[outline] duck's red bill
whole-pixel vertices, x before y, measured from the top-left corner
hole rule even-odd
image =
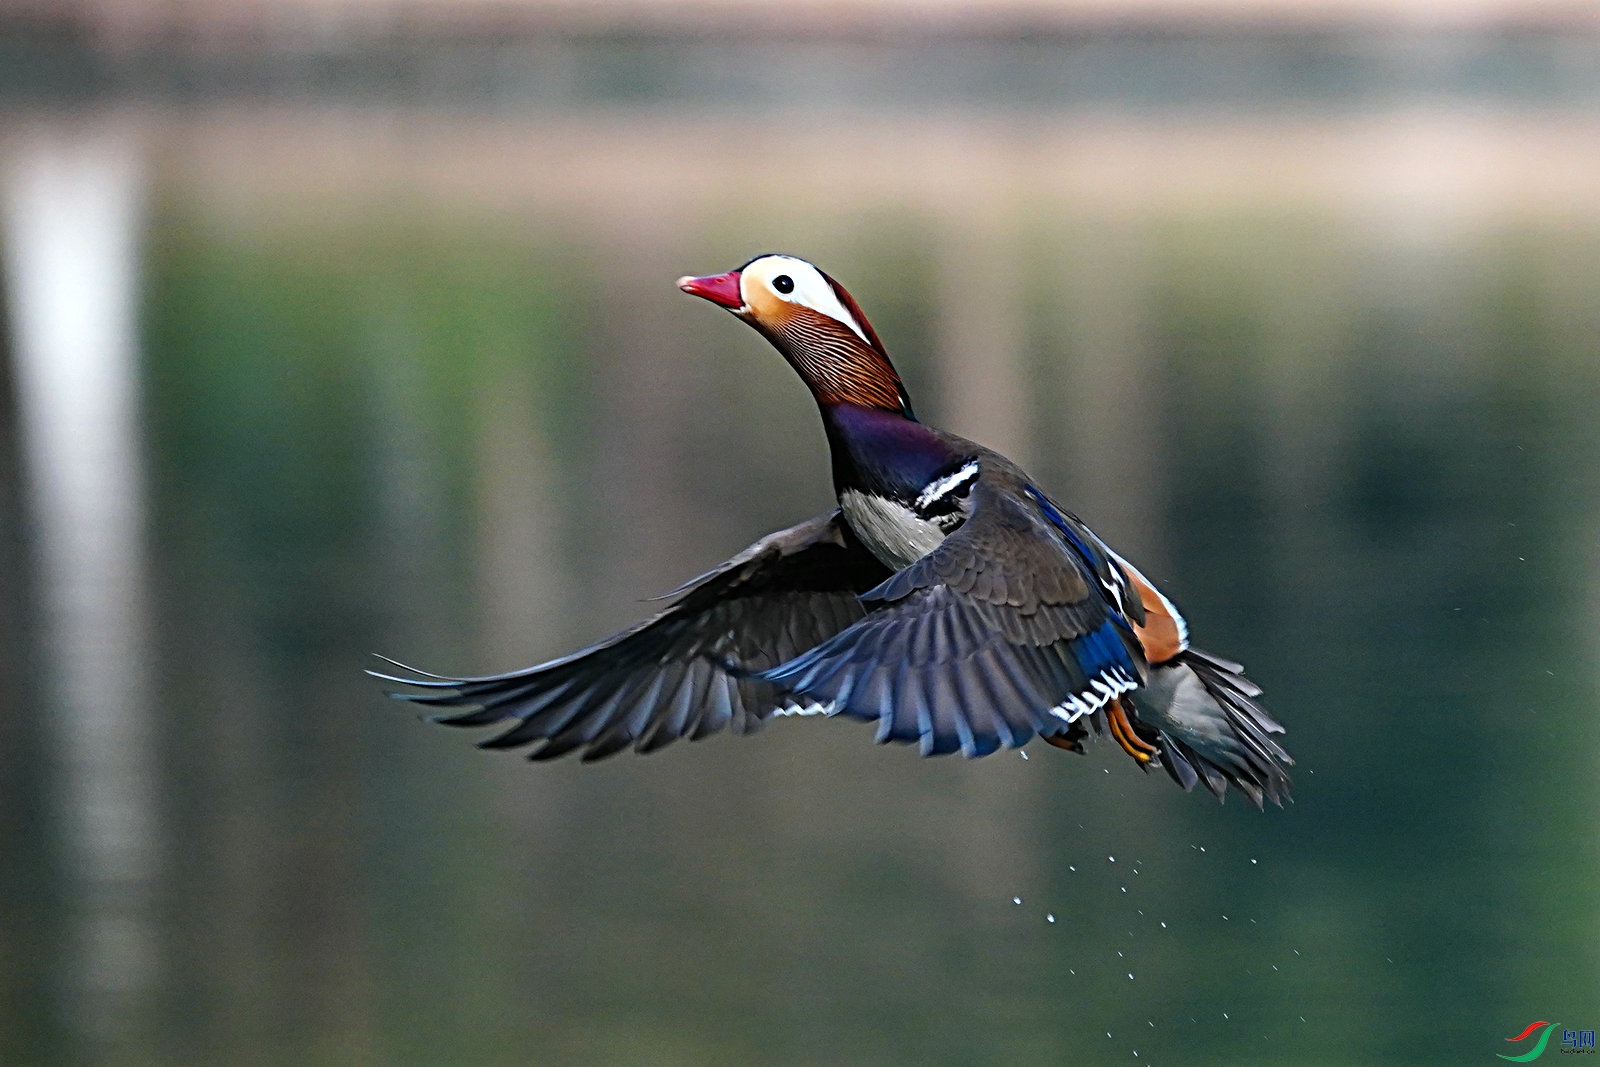
[[[735,309],[742,307],[744,303],[740,290],[740,272],[736,270],[721,275],[702,277],[686,276],[678,280],[678,287],[684,292],[701,297],[726,308]]]

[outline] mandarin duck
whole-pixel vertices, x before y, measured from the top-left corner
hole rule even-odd
[[[675,600],[656,616],[577,653],[511,673],[477,677],[435,676],[389,660],[406,673],[368,672],[405,689],[392,696],[453,711],[433,719],[456,727],[509,726],[479,746],[503,750],[538,743],[528,758],[546,761],[578,750],[588,762],[631,748],[646,754],[681,738],[700,739],[726,728],[743,734],[782,714],[840,716],[874,722],[878,742],[916,743],[925,756],[955,753],[977,758],[1039,738],[1053,746],[1081,752],[1084,737],[1105,732],[1144,770],[1159,765],[1186,791],[1201,782],[1221,800],[1229,783],[1257,805],[1288,796],[1290,756],[1275,739],[1283,728],[1255,701],[1260,692],[1237,664],[1190,647],[1183,615],[1147,578],[1003,455],[920,422],[879,337],[845,288],[814,266],[789,255],[768,254],[722,275],[680,278],[679,289],[727,309],[761,333],[797,371],[817,402],[830,450],[837,508],[765,538],[662,598]]]

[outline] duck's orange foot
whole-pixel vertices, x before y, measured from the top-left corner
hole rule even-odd
[[[1044,741],[1050,745],[1082,755],[1085,751],[1082,742],[1088,736],[1088,732],[1081,724],[1074,722],[1062,733],[1042,737]]]
[[[1157,748],[1149,744],[1139,735],[1124,709],[1120,700],[1112,700],[1105,710],[1106,718],[1112,735],[1125,752],[1143,767],[1147,767],[1159,752]]]

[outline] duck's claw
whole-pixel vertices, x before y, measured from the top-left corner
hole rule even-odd
[[[1147,766],[1154,760],[1159,750],[1141,738],[1130,720],[1120,700],[1112,700],[1106,709],[1106,717],[1112,736],[1128,755],[1142,766]]]
[[[1064,733],[1042,736],[1045,742],[1055,747],[1074,752],[1081,755],[1086,753],[1082,742],[1088,735],[1088,731],[1079,723],[1073,722]]]

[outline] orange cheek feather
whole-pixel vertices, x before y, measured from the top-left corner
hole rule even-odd
[[[760,284],[751,284],[745,298],[752,316],[756,321],[774,328],[781,328],[792,315],[793,305],[779,298]]]

